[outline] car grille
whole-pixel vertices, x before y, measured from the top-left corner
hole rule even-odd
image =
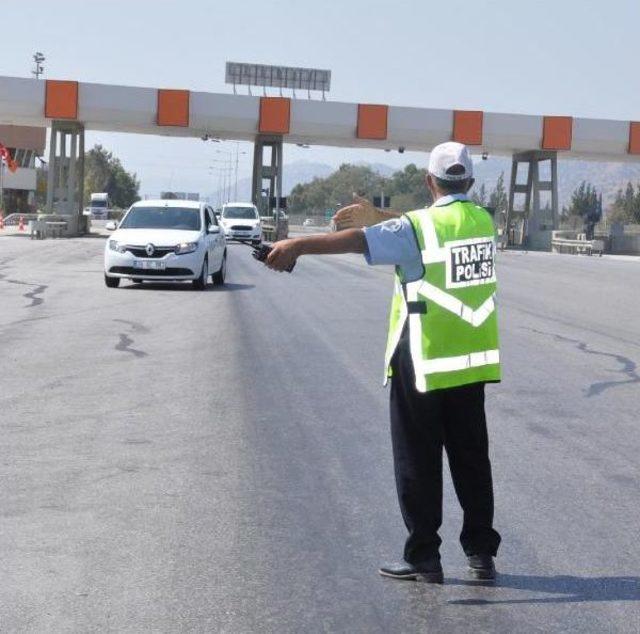
[[[249,226],[239,225],[234,225],[230,227],[231,230],[244,231],[248,231],[252,230],[253,227]]]
[[[181,276],[194,275],[193,271],[187,268],[171,267],[163,270],[149,269],[141,269],[132,267],[120,266],[115,266],[109,268],[109,273],[112,273],[128,275],[134,275],[144,277],[150,277],[157,276],[162,277]]]
[[[150,256],[146,253],[145,246],[127,245],[126,248],[127,251],[136,257],[156,259],[161,258],[170,253],[175,253],[175,247],[154,246],[154,253]]]

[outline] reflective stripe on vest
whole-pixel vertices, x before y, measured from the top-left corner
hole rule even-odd
[[[423,355],[422,346],[422,332],[421,315],[417,313],[411,313],[409,316],[409,330],[410,348],[412,360],[422,359]],[[422,283],[422,279],[418,281],[406,284],[406,302],[413,302],[418,301],[418,291]],[[426,392],[427,388],[425,373],[414,371],[416,384],[416,389],[421,392]],[[414,362],[414,369],[415,371],[415,360]]]
[[[425,248],[421,252],[423,264],[439,262],[444,262],[446,258],[446,250],[440,247],[436,232],[435,227],[431,218],[426,212],[420,216],[420,224],[425,244]]]
[[[421,295],[437,304],[443,308],[459,316],[465,321],[475,327],[482,325],[495,309],[495,293],[484,302],[481,306],[474,310],[453,296],[425,281],[421,281],[420,285],[417,292]]]
[[[406,302],[403,301],[400,307],[400,317],[401,325],[394,332],[390,343],[387,347],[387,350],[385,356],[385,368],[389,368],[391,361],[391,357],[397,346],[401,336],[403,327],[407,316],[407,309]],[[402,294],[402,286],[397,276],[396,275],[395,288],[395,294]],[[387,381],[385,372],[385,379],[384,384],[386,385]]]
[[[436,373],[458,371],[490,364],[496,364],[500,362],[499,350],[487,350],[454,357],[445,357],[434,359],[422,359],[420,365],[423,374],[427,375]]]

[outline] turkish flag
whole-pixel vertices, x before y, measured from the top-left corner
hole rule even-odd
[[[4,159],[10,172],[14,173],[18,170],[18,165],[14,159],[12,158],[8,148],[0,143],[0,160]]]

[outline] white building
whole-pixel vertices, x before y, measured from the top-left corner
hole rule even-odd
[[[35,194],[37,186],[36,167],[36,157],[44,155],[46,140],[46,128],[8,125],[0,125],[0,142],[9,149],[13,158],[18,165],[18,170],[12,174],[3,163],[1,168],[0,183],[2,201],[0,205],[3,209],[5,215],[17,212],[28,212],[33,210]]]

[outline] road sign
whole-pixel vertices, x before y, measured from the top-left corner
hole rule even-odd
[[[226,62],[226,84],[253,86],[320,91],[325,92],[330,91],[331,74],[330,70],[255,64],[232,62]]]

